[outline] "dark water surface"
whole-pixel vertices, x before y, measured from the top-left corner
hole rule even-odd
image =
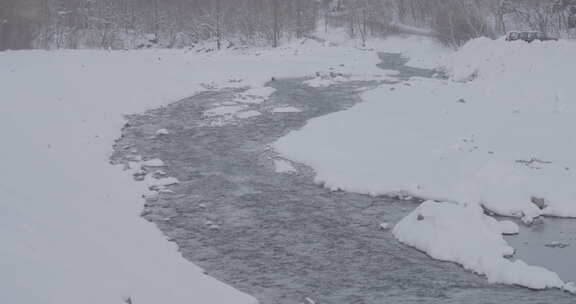
[[[537,219],[536,223],[530,226],[519,225],[521,229],[519,235],[509,236],[505,237],[509,244],[516,249],[516,253],[515,257],[524,261],[529,264],[541,266],[557,273],[565,281],[569,281],[576,282],[576,219],[548,218]]]

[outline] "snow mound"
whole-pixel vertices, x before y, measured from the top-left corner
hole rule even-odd
[[[168,135],[171,133],[166,129],[160,129],[156,131],[156,135],[159,136],[163,136]]]
[[[157,167],[161,167],[165,165],[165,164],[162,160],[158,159],[152,159],[142,162],[143,167],[144,166]]]
[[[288,161],[281,159],[276,159],[275,161],[274,159],[275,172],[278,173],[292,173],[297,172],[297,171],[292,164]]]
[[[261,114],[260,112],[253,110],[250,110],[246,111],[238,113],[234,116],[238,117],[236,118],[245,119],[260,116]]]
[[[537,266],[531,266],[519,260],[514,261],[506,258],[513,255],[514,249],[510,247],[502,237],[502,224],[490,217],[483,214],[483,210],[476,205],[463,205],[452,203],[442,203],[427,201],[421,205],[397,224],[393,230],[393,234],[399,241],[422,251],[435,259],[454,262],[478,274],[486,276],[489,282],[518,285],[534,289],[556,288],[563,289],[571,287],[561,280],[556,273]]]

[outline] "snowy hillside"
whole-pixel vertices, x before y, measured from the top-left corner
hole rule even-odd
[[[480,205],[498,214],[521,218],[528,223],[540,215],[576,217],[576,192],[572,184],[576,178],[576,138],[573,131],[576,127],[574,101],[576,97],[573,75],[576,65],[572,57],[576,50],[576,43],[563,41],[546,43],[510,43],[500,40],[477,39],[470,42],[456,53],[430,57],[429,47],[410,48],[411,62],[421,66],[439,65],[451,79],[413,78],[405,83],[387,84],[363,94],[364,102],[347,111],[333,114],[313,120],[302,130],[289,134],[274,145],[287,158],[313,166],[317,173],[316,181],[330,188],[372,194],[406,193],[425,198],[471,205]],[[405,240],[404,229],[398,228],[398,239]],[[514,280],[514,284],[535,287],[525,282]],[[416,242],[415,246],[430,253],[425,246]],[[464,267],[479,270],[462,260]],[[433,54],[442,54],[441,50],[433,49]],[[556,283],[548,286],[563,287]]]

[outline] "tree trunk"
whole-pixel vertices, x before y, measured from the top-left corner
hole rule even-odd
[[[280,32],[279,17],[279,0],[272,0],[273,20],[273,29],[272,46],[275,48],[279,46]]]

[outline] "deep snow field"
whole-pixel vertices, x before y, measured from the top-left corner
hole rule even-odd
[[[330,48],[309,41],[306,45],[298,43],[275,50],[228,51],[206,54],[176,50],[122,51],[19,51],[0,53],[0,135],[2,142],[0,153],[0,238],[0,303],[38,304],[47,303],[81,303],[85,304],[122,303],[129,297],[137,304],[160,303],[254,303],[255,299],[239,292],[203,274],[201,270],[180,257],[175,246],[167,241],[157,228],[140,217],[144,202],[140,195],[147,193],[150,183],[135,183],[131,175],[107,163],[114,140],[120,136],[125,114],[136,113],[190,96],[199,91],[222,87],[260,87],[272,77],[291,77],[311,75],[317,71],[329,71],[330,67],[346,73],[383,74],[375,65],[378,61],[376,54],[346,47]],[[253,100],[267,92],[255,90]],[[171,181],[159,180],[151,183],[166,183]]]
[[[136,113],[187,97],[202,90],[232,87],[253,87],[256,102],[271,93],[261,88],[270,78],[311,76],[311,85],[326,85],[327,73],[351,75],[351,79],[384,79],[394,74],[377,68],[378,56],[373,50],[404,53],[412,58],[409,64],[421,67],[442,67],[451,79],[415,79],[396,85],[384,85],[363,94],[365,102],[348,110],[316,119],[274,145],[287,158],[312,166],[317,172],[317,182],[331,188],[373,194],[405,193],[450,203],[425,203],[397,225],[393,232],[400,241],[424,251],[434,258],[453,261],[496,282],[521,285],[537,289],[552,287],[569,290],[576,289],[548,270],[503,258],[514,252],[502,238],[502,233],[515,233],[518,228],[513,222],[499,222],[483,214],[481,206],[498,214],[522,218],[526,223],[541,215],[576,217],[576,191],[572,185],[576,169],[573,101],[576,95],[572,74],[576,69],[576,43],[568,42],[523,44],[478,39],[455,53],[425,39],[395,37],[363,49],[347,46],[332,47],[311,41],[296,43],[274,50],[228,51],[199,54],[193,51],[173,50],[121,51],[25,51],[0,53],[0,134],[3,142],[0,151],[0,282],[0,303],[123,303],[129,296],[136,304],[151,303],[252,303],[256,300],[203,274],[199,268],[185,261],[154,226],[139,217],[148,185],[167,181],[134,182],[131,175],[107,163],[113,142],[120,134],[124,114]],[[541,209],[530,201],[544,202]]]

